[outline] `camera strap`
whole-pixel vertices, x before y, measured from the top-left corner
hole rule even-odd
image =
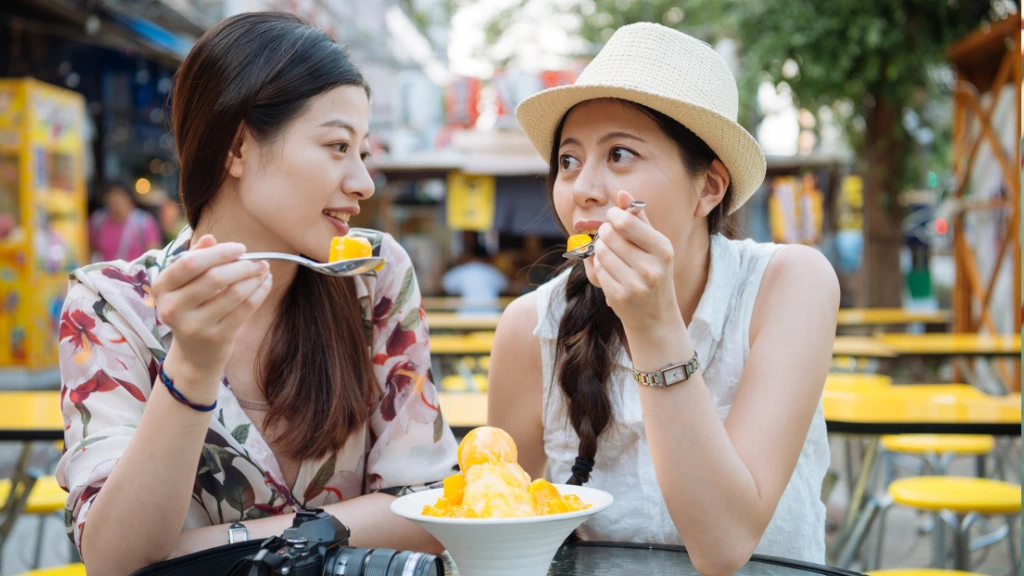
[[[135,572],[130,576],[226,576],[240,560],[250,558],[258,552],[263,542],[262,540],[253,540],[224,545],[197,552],[148,566]]]

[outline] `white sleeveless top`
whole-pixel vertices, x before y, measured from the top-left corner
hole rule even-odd
[[[613,494],[615,501],[609,509],[586,522],[579,535],[586,540],[672,544],[684,544],[668,512],[658,484],[644,428],[640,401],[628,354],[619,347],[608,384],[613,414],[612,421],[600,436],[594,469],[587,485]],[[711,238],[711,263],[706,287],[688,329],[703,369],[703,376],[720,417],[724,422],[732,404],[750,348],[749,328],[754,305],[766,265],[781,245],[729,240],[717,234]],[[821,564],[825,562],[825,507],[820,498],[823,479],[831,461],[823,414],[820,401],[792,476],[755,553]],[[544,384],[543,424],[545,452],[548,458],[547,479],[560,483],[567,481],[578,453],[578,438],[569,421],[564,396],[554,377],[558,325],[565,308],[565,289],[568,273],[564,273],[537,289],[538,325],[534,333],[540,338]]]

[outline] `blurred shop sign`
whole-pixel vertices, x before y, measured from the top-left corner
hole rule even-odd
[[[448,173],[447,214],[448,227],[453,230],[480,231],[487,231],[493,227],[495,216],[495,180],[494,176],[478,175],[470,175],[456,170]]]
[[[849,175],[843,179],[837,204],[837,220],[836,249],[838,257],[838,270],[845,273],[853,273],[860,269],[863,261],[863,230],[864,184],[862,177],[855,175]]]
[[[769,203],[771,228],[774,241],[782,243],[800,243],[814,246],[821,240],[823,227],[824,199],[822,191],[818,188],[815,176],[808,171],[799,178],[788,176],[775,178],[772,182]]]
[[[516,126],[516,121],[514,117],[515,109],[522,100],[542,90],[554,87],[571,84],[575,81],[577,74],[575,70],[555,70],[536,73],[518,69],[499,70],[494,76],[491,81],[497,95],[497,114],[496,127],[501,128],[512,128]]]
[[[478,106],[481,84],[479,79],[467,77],[461,77],[453,80],[447,87],[445,97],[445,105],[447,124],[454,127],[473,128],[479,116]]]

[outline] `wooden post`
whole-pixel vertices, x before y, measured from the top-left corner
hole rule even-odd
[[[1016,117],[1009,123],[1015,128],[1021,126],[1021,16],[1016,14],[965,37],[949,49],[948,56],[957,74],[953,121],[953,164],[955,179],[955,198],[963,201],[979,147],[987,144],[993,151],[1010,197],[1005,202],[968,204],[954,217],[953,225],[956,274],[952,306],[954,332],[996,331],[990,308],[994,289],[1007,254],[1012,258],[1014,308],[1022,306],[1021,282],[1021,140],[1018,133],[1010,152],[999,145],[998,136],[1000,126],[994,126],[991,116],[1004,89],[1008,87],[1014,92]],[[999,258],[990,274],[984,276],[978,268],[974,250],[965,234],[965,213],[980,210],[997,210],[1006,216],[1005,234],[997,251]],[[1011,390],[1019,391],[1021,384],[1021,366],[1018,360],[1010,370],[1000,362],[1000,371]],[[1019,334],[1024,310],[1018,309],[1012,329]],[[991,103],[984,106],[982,95],[990,94]]]

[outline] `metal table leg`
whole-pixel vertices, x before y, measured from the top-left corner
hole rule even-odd
[[[32,450],[32,442],[24,442],[23,446],[15,465],[10,482],[10,491],[1,511],[4,517],[3,522],[0,526],[0,558],[2,558],[3,547],[18,517],[25,506],[30,492],[38,475],[28,474],[27,469]]]
[[[879,448],[879,436],[873,436],[868,438],[861,465],[845,517],[839,533],[835,540],[833,556],[837,558],[836,564],[840,567],[848,566],[859,553],[865,537],[879,511],[879,505],[868,493],[869,486],[876,464]]]
[[[874,436],[869,438],[862,459],[857,481],[854,487],[849,507],[848,507],[843,527],[844,532],[851,528],[866,498],[865,494],[867,490],[877,458],[879,445],[879,437]]]

